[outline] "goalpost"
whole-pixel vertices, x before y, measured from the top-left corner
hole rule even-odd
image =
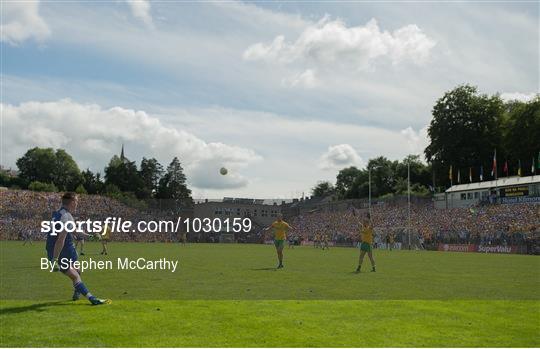
[[[374,231],[375,235],[374,239],[374,243],[377,244],[377,248],[384,249],[404,249],[402,250],[411,249],[422,249],[420,238],[420,234],[417,228],[409,228],[405,226],[398,226],[396,227],[374,227]],[[393,242],[391,242],[391,246],[389,246],[387,237],[393,236]]]

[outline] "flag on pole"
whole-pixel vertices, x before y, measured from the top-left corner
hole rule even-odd
[[[535,160],[533,156],[532,161],[531,170],[531,174],[534,175],[535,173]]]
[[[449,178],[452,183],[453,176],[452,166],[452,164],[449,169]]]
[[[507,178],[508,176],[508,161],[506,160],[504,164],[503,171],[504,174],[505,172]]]
[[[458,169],[457,177],[458,185],[460,182],[460,169]]]
[[[522,173],[521,168],[521,163],[519,159],[518,161],[518,168],[517,175],[521,177]]]
[[[469,182],[472,183],[472,167],[470,167],[469,170]]]
[[[480,181],[483,181],[483,166],[481,166],[480,169],[480,176],[479,174]]]
[[[497,169],[496,154],[496,150],[495,148],[494,154],[492,166],[491,176],[496,179],[497,179]]]

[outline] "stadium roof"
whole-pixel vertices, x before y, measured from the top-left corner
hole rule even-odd
[[[506,177],[500,178],[496,180],[454,185],[445,191],[448,193],[453,192],[487,189],[493,188],[497,188],[520,185],[526,185],[534,183],[540,183],[540,175],[534,175],[536,176],[518,177],[520,176]]]

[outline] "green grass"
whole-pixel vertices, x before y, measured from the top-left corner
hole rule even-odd
[[[117,257],[178,259],[180,266],[178,271],[88,271],[82,277],[94,295],[113,298],[112,306],[90,307],[85,301],[69,302],[72,291],[69,280],[60,274],[39,270],[39,260],[44,254],[44,243],[23,247],[20,242],[0,242],[0,346],[138,346],[331,346],[489,346],[540,347],[540,258],[534,256],[412,251],[375,251],[378,273],[353,273],[357,260],[358,250],[350,248],[337,248],[326,251],[310,248],[285,249],[285,270],[275,270],[275,253],[271,246],[202,244],[198,245],[116,243],[110,244],[111,254],[105,257],[98,255],[98,244],[87,244],[87,258],[116,260]]]

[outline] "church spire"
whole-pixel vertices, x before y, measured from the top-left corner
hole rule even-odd
[[[125,160],[124,153],[124,144],[122,143],[121,154],[120,153],[120,158],[123,162]]]

